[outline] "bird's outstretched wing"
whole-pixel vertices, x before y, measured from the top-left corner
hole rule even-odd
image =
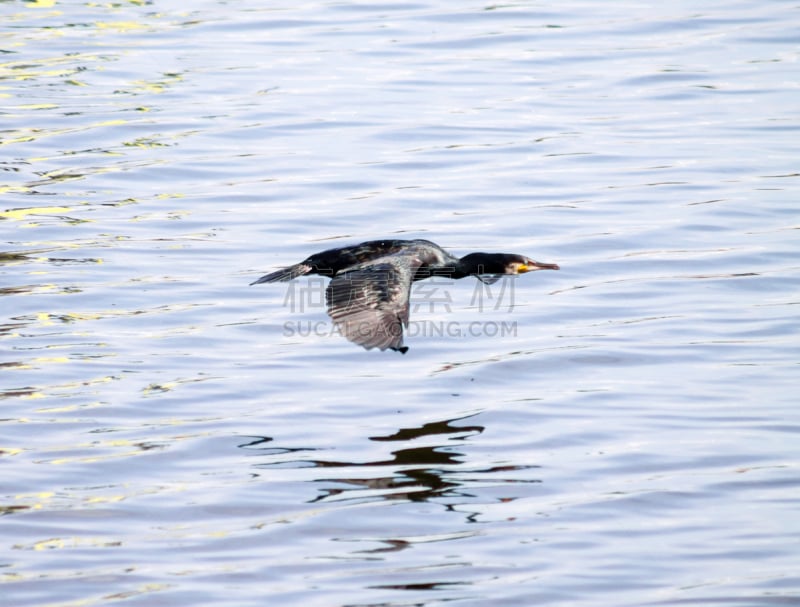
[[[338,330],[349,340],[367,349],[378,348],[382,350],[391,349],[405,353],[408,348],[403,345],[403,329],[409,325],[409,296],[412,280],[417,269],[422,263],[418,256],[411,254],[387,256],[354,268],[335,276],[327,287],[326,294],[328,312]]]

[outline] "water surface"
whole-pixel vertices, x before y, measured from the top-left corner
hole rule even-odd
[[[14,606],[165,605],[619,605],[790,605],[800,600],[797,411],[798,11],[789,3],[706,2],[612,6],[582,2],[482,4],[380,3],[93,3],[0,2],[2,32],[0,158],[0,360],[2,376],[0,591]],[[516,252],[560,264],[562,271],[525,275],[486,294],[471,280],[416,286],[408,355],[364,351],[332,334],[314,282],[247,287],[258,276],[325,248],[381,237],[431,239],[459,255],[475,250]]]

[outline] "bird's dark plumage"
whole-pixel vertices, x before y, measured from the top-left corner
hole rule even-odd
[[[516,274],[543,269],[559,270],[558,264],[536,262],[521,255],[497,253],[472,253],[460,259],[451,255],[434,243],[426,240],[375,240],[353,246],[331,249],[312,255],[302,262],[263,276],[251,284],[287,281],[308,274],[316,274],[332,277],[325,293],[328,313],[336,326],[347,339],[366,348],[392,349],[404,353],[409,349],[403,345],[403,330],[409,324],[409,296],[412,282],[435,276],[457,279],[472,275],[489,284],[506,274]]]

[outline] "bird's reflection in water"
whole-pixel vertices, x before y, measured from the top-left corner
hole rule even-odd
[[[365,499],[364,490],[372,491],[369,497],[393,500],[425,501],[435,498],[458,496],[465,499],[471,497],[457,488],[469,481],[462,475],[489,474],[525,469],[539,466],[499,466],[481,469],[462,468],[464,454],[454,449],[450,441],[462,441],[483,432],[484,427],[479,425],[455,425],[472,416],[428,423],[412,428],[402,428],[390,435],[368,437],[374,442],[406,442],[437,435],[446,436],[448,443],[399,449],[391,452],[391,458],[362,462],[315,459],[286,459],[301,451],[317,451],[312,448],[283,448],[269,445],[272,439],[263,437],[239,446],[243,448],[259,450],[259,454],[269,456],[273,461],[256,464],[258,468],[286,467],[302,468],[306,467],[323,468],[356,468],[377,467],[393,468],[392,473],[372,477],[352,476],[340,476],[314,479],[314,482],[336,483],[341,486],[322,488],[320,495],[309,501],[316,502],[326,500]],[[493,478],[500,482],[532,482],[526,481]]]

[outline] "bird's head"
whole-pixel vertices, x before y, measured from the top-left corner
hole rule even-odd
[[[538,262],[524,256],[514,254],[494,253],[473,253],[461,258],[462,266],[467,269],[469,274],[488,275],[515,275],[544,269],[555,270],[560,269],[557,264]]]

